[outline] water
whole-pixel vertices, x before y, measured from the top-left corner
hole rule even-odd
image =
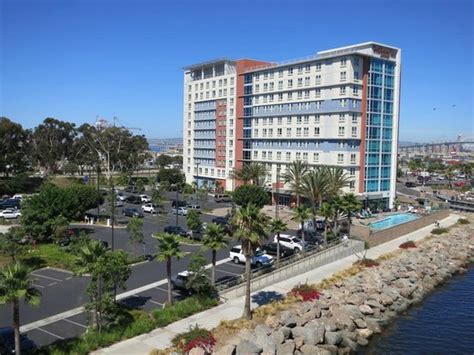
[[[392,227],[397,225],[402,224],[407,222],[418,218],[416,215],[407,213],[403,213],[399,214],[395,214],[387,217],[379,221],[376,221],[369,224],[370,228],[374,230],[381,230]]]
[[[454,276],[449,282],[437,288],[419,305],[411,308],[383,330],[383,334],[375,336],[371,339],[369,346],[361,350],[360,354],[418,354],[474,354],[474,265],[471,266],[466,274]]]

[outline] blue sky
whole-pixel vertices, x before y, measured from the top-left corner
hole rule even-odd
[[[421,1],[410,0],[402,1],[262,1],[134,0],[0,0],[0,114],[31,128],[48,116],[77,123],[94,122],[97,115],[110,119],[116,115],[125,126],[141,127],[148,138],[181,137],[182,125],[182,66],[218,57],[249,58],[276,61],[306,56],[321,50],[373,40],[402,48],[402,90],[400,140],[425,141],[453,138],[459,133],[474,137],[473,92],[473,6],[471,0]]]

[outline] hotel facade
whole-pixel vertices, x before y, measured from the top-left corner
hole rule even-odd
[[[188,66],[184,70],[183,164],[187,182],[212,182],[222,190],[232,190],[240,184],[231,177],[232,171],[252,162],[266,164],[268,171],[266,186],[270,192],[276,189],[279,174],[283,174],[288,164],[296,160],[304,160],[310,167],[323,166],[341,166],[350,177],[350,185],[344,190],[355,193],[362,200],[392,207],[395,198],[400,96],[401,52],[398,48],[372,42],[318,52],[310,57],[278,63],[244,59],[238,60],[220,59]],[[279,204],[290,204],[292,198],[288,189],[280,182],[278,186]]]

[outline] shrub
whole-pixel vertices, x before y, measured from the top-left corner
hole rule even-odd
[[[459,218],[458,221],[459,224],[463,225],[468,224],[470,223],[468,219],[464,218]]]
[[[236,188],[232,195],[233,200],[237,205],[241,206],[245,206],[249,204],[253,204],[261,209],[265,205],[269,204],[271,199],[270,200],[270,195],[266,192],[264,188],[254,185],[243,185]]]
[[[443,234],[448,232],[448,228],[436,228],[432,230],[431,233],[437,235]]]
[[[371,267],[375,267],[379,265],[379,263],[375,260],[367,258],[359,260],[358,261],[353,264],[353,265],[358,266]]]
[[[210,308],[216,306],[218,302],[217,299],[211,298],[201,298],[194,296],[185,299],[177,302],[171,306],[167,307],[163,309],[155,309],[152,313],[156,326],[161,327],[165,326],[180,319],[187,317],[190,315],[197,313]]]
[[[190,330],[187,332],[178,334],[172,339],[172,343],[177,349],[183,353],[187,354],[191,349],[198,347],[202,349],[207,353],[212,353],[213,350],[216,343],[216,340],[213,335],[209,330],[201,328],[196,324],[194,327],[190,325]]]
[[[416,248],[416,246],[414,242],[412,241],[407,241],[399,245],[399,248],[404,249]]]
[[[291,290],[290,295],[301,298],[304,301],[311,301],[319,299],[321,295],[322,294],[308,284],[303,284],[301,285],[296,286]]]

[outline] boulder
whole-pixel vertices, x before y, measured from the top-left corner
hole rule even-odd
[[[295,343],[295,348],[299,350],[301,347],[302,346],[304,345],[305,341],[304,337],[302,336],[298,337],[297,337],[293,339]]]
[[[349,308],[337,307],[332,307],[331,305],[331,312],[336,324],[339,330],[340,329],[347,329],[351,331],[355,329],[357,327],[356,326],[352,319],[354,313],[349,310],[353,310]],[[362,316],[361,312],[357,309],[359,315],[360,316],[354,317],[354,319],[359,318],[363,317]],[[358,308],[355,306],[346,306],[349,307],[354,307]]]
[[[254,334],[257,336],[261,335],[268,336],[272,331],[270,327],[269,326],[260,324],[261,325],[257,325],[254,330]]]
[[[288,339],[291,335],[291,329],[287,327],[282,327],[278,330],[281,331],[283,334],[285,339]]]
[[[262,348],[262,354],[269,355],[275,355],[276,349],[276,345],[272,338],[266,335],[261,334],[256,337],[255,342],[257,346]]]
[[[270,334],[270,336],[271,338],[275,344],[280,344],[284,342],[285,338],[284,334],[281,330],[277,330]]]
[[[343,337],[341,344],[343,347],[347,347],[348,348],[352,351],[355,352],[357,349],[357,344],[356,342],[352,340],[347,337]]]
[[[324,341],[325,328],[321,324],[316,326],[296,327],[292,329],[293,338],[300,337],[304,337],[304,343],[307,344],[315,345]]]
[[[265,325],[266,325],[271,328],[277,328],[280,324],[280,320],[275,316],[268,316],[265,321]]]
[[[323,344],[320,344],[319,346],[318,344],[318,348],[326,350],[332,355],[337,355],[338,351],[338,347],[334,345]]]
[[[400,295],[397,289],[394,288],[389,286],[386,286],[382,288],[382,294],[384,294],[392,299],[392,301],[395,301]]]
[[[365,320],[367,324],[367,328],[371,330],[374,333],[381,333],[381,328],[379,324],[376,319],[370,318],[365,319]]]
[[[378,302],[379,302],[384,306],[388,306],[392,304],[393,302],[392,298],[387,295],[388,294],[382,293],[379,298]]]
[[[373,335],[373,331],[367,328],[363,328],[365,329],[357,329],[356,331],[357,337],[360,337],[369,338]]]
[[[259,354],[262,352],[263,348],[257,345],[253,342],[249,340],[241,340],[237,346],[236,351],[236,355],[254,355]]]
[[[307,355],[312,355],[317,353],[318,349],[318,347],[314,345],[306,344],[305,344],[298,350],[300,350],[302,354]]]
[[[293,340],[287,340],[286,342],[277,346],[277,350],[276,354],[279,355],[284,355],[293,354],[295,350],[295,344]]]
[[[354,319],[355,325],[356,323],[357,328],[367,328],[367,324],[364,319],[360,318],[359,318],[355,320]]]
[[[326,317],[318,319],[318,323],[324,326],[324,327],[326,331],[336,331],[338,328],[335,319],[331,317],[332,318],[324,318]]]
[[[367,315],[372,315],[374,312],[371,307],[365,304],[359,306],[359,310],[360,310],[362,314]],[[359,319],[361,318],[356,318]]]
[[[227,344],[217,349],[212,353],[215,355],[234,355],[236,351],[236,345],[232,344]]]
[[[361,346],[367,346],[369,342],[366,338],[362,337],[357,337],[356,343]]]
[[[200,347],[195,347],[191,349],[188,354],[191,355],[204,355],[206,354],[204,349]]]
[[[358,306],[364,303],[364,299],[361,295],[357,294],[354,294],[352,295],[346,299],[346,303]]]
[[[370,300],[365,301],[365,304],[373,308],[384,309],[385,309],[385,307],[377,301],[372,299],[368,299]]]
[[[327,331],[325,333],[325,343],[330,345],[334,345],[336,346],[340,344],[342,340],[342,336],[341,332],[337,332]]]

